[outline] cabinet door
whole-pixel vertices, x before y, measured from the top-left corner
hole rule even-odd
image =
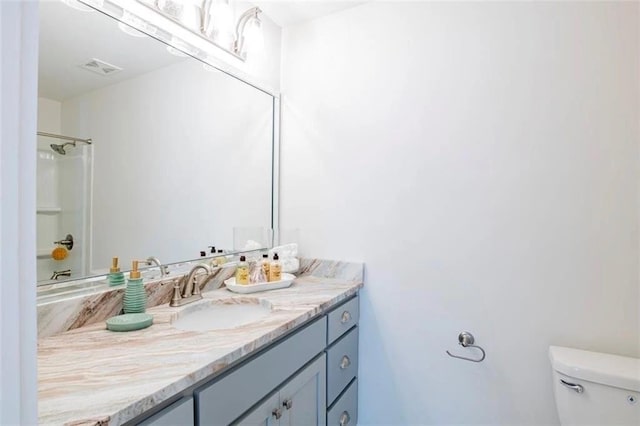
[[[326,318],[322,317],[300,331],[285,339],[261,354],[253,358],[227,375],[203,386],[194,392],[197,413],[200,426],[212,426],[227,425],[246,413],[253,406],[275,390],[298,370],[320,353],[325,346],[326,338]]]
[[[278,426],[282,410],[278,412],[279,404],[279,393],[275,392],[262,403],[247,413],[238,421],[233,423],[234,425],[243,426]]]
[[[280,391],[280,408],[282,411],[281,426],[324,426],[326,423],[326,359],[324,353],[282,387]]]

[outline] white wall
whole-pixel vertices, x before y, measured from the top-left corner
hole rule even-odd
[[[93,139],[92,267],[92,271],[108,268],[112,256],[120,256],[122,269],[130,269],[130,260],[156,256],[164,263],[196,258],[209,245],[230,249],[233,245],[233,226],[271,227],[271,173],[272,97],[221,73],[204,70],[198,61],[184,61],[63,102],[63,130],[70,134],[84,135]]]
[[[0,3],[0,47],[2,62],[0,69],[0,197],[2,201],[0,205],[0,425],[31,425],[37,423],[36,329],[36,307],[34,283],[36,279],[35,253],[36,163],[36,140],[38,25],[37,2],[4,2]]]
[[[639,96],[639,12],[637,3],[477,3],[375,2],[284,30],[282,73],[283,111],[281,174],[281,226],[301,228],[301,248],[307,256],[366,261],[366,284],[362,299],[360,367],[360,424],[557,424],[547,350],[553,344],[640,357],[638,262]],[[446,357],[445,350],[472,355],[456,345],[459,331],[470,330],[487,352],[486,362],[475,364]]]

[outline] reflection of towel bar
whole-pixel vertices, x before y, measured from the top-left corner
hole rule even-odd
[[[468,332],[463,331],[458,335],[459,344],[465,348],[470,347],[479,349],[482,353],[481,359],[476,359],[455,355],[451,353],[447,350],[446,353],[450,356],[456,358],[478,363],[484,361],[486,354],[483,348],[474,344],[475,340],[472,334]]]
[[[53,243],[64,246],[69,250],[73,250],[72,249],[74,245],[74,240],[72,235],[71,234],[67,234],[64,240],[56,241]]]

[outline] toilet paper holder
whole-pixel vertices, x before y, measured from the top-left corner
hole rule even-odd
[[[462,347],[467,348],[476,348],[480,350],[482,354],[481,358],[477,359],[470,358],[453,354],[447,350],[446,351],[447,354],[452,357],[464,360],[478,363],[484,361],[486,354],[483,348],[479,346],[474,344],[475,340],[474,336],[468,332],[464,331],[459,334],[458,338],[458,342]]]

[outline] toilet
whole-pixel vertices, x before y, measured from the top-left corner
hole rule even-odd
[[[558,414],[562,425],[640,425],[640,359],[593,352],[563,347],[551,346],[549,352],[553,374],[553,388]]]

